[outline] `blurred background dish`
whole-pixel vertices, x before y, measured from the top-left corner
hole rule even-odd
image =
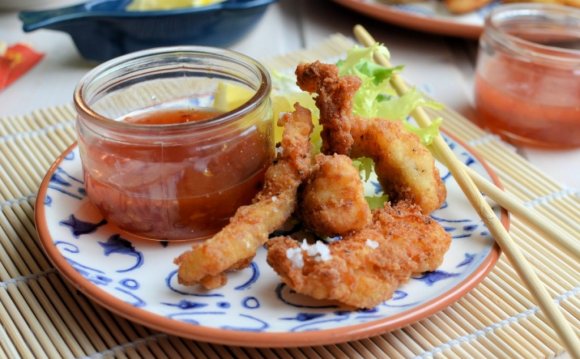
[[[19,10],[23,10],[44,9],[75,4],[75,3],[79,3],[79,0],[0,0],[0,11]]]
[[[228,46],[240,39],[254,27],[269,5],[277,0],[230,0],[199,7],[178,8],[169,10],[137,11],[125,10],[132,1],[126,0],[92,0],[81,4],[44,11],[22,11],[19,16],[23,24],[23,30],[28,32],[43,28],[66,32],[71,36],[81,55],[88,60],[104,61],[131,52],[154,47],[180,45]]]
[[[335,2],[362,14],[393,24],[412,29],[439,35],[447,35],[471,39],[477,39],[483,32],[485,18],[493,9],[502,4],[511,3],[541,3],[565,5],[572,7],[580,7],[580,0],[442,0],[334,0]]]
[[[448,35],[476,39],[479,37],[483,30],[485,16],[500,2],[495,0],[479,9],[468,13],[460,14],[452,14],[441,1],[435,0],[395,4],[379,0],[334,0],[335,2],[358,12],[385,22],[401,26],[434,34]]]

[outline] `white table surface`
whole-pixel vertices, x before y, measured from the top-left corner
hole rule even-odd
[[[407,65],[403,75],[411,82],[419,86],[435,98],[469,118],[474,118],[472,82],[474,73],[475,41],[444,37],[411,31],[376,21],[341,7],[330,1],[294,0],[281,0],[269,8],[264,16],[250,34],[231,48],[259,59],[274,56],[317,45],[330,35],[336,33],[352,36],[352,27],[358,23],[362,24],[380,41],[385,43],[391,50],[393,63]],[[43,29],[32,33],[23,33],[16,11],[0,11],[0,40],[7,43],[26,42],[46,55],[42,62],[26,75],[0,93],[0,116],[25,114],[39,108],[70,103],[75,85],[84,74],[96,64],[82,60],[68,34]],[[567,187],[580,189],[580,149],[551,151],[520,147],[514,149],[536,166]],[[61,3],[75,0],[52,0]]]

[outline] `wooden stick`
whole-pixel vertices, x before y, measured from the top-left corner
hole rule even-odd
[[[546,235],[556,243],[573,255],[576,259],[580,258],[580,246],[579,241],[566,233],[557,227],[533,210],[525,206],[513,195],[508,192],[504,192],[489,181],[484,178],[472,169],[464,165],[463,166],[467,173],[475,183],[479,189],[483,192],[498,204],[507,210],[512,214],[522,219],[528,224]]]
[[[559,309],[554,303],[548,292],[520,250],[501,223],[493,211],[484,199],[475,184],[466,172],[465,167],[455,156],[441,136],[437,136],[431,146],[435,156],[448,168],[463,191],[473,207],[477,212],[501,248],[543,312],[549,320],[571,356],[575,358],[580,358],[580,342],[572,328]],[[372,46],[375,42],[374,38],[360,25],[355,25],[354,33],[359,42],[366,46]],[[400,96],[409,91],[401,76],[394,74],[391,78],[390,83]],[[432,123],[422,107],[417,107],[412,114],[421,127],[427,127]],[[378,53],[374,60],[382,66],[391,67],[388,59]]]

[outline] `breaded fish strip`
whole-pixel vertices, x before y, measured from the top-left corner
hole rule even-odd
[[[427,148],[423,146],[416,135],[406,130],[400,122],[388,121],[377,119],[364,119],[354,117],[351,129],[354,140],[351,156],[356,157],[371,157],[375,163],[375,171],[384,192],[388,194],[391,201],[407,200],[417,204],[426,215],[440,207],[446,198],[446,188],[435,165],[434,158]]]
[[[405,130],[401,122],[378,119],[364,119],[352,115],[352,99],[360,84],[360,80],[352,76],[339,77],[336,66],[315,62],[310,64],[300,64],[297,71],[299,86],[306,91],[318,93],[316,103],[320,110],[320,122],[323,127],[323,149],[326,144],[327,153],[350,154],[351,158],[370,157],[375,161],[375,169],[383,189],[390,197],[392,201],[409,200],[419,205],[426,215],[441,206],[446,196],[446,189],[441,179],[432,154],[421,144],[418,136]],[[346,130],[350,131],[349,141],[343,141]]]
[[[315,100],[316,104],[320,111],[320,123],[323,127],[321,135],[323,141],[321,152],[325,154],[331,155],[335,153],[348,155],[353,142],[350,132],[350,128],[351,124],[349,119],[352,114],[352,98],[360,86],[361,80],[355,76],[349,76],[339,77],[338,72],[338,68],[334,65],[323,64],[317,61],[310,64],[299,64],[296,70],[297,84],[304,91],[318,94]]]
[[[340,235],[365,227],[371,221],[371,213],[364,196],[364,189],[358,170],[353,166],[352,161],[348,156],[335,154],[330,156],[320,154],[316,156],[316,165],[311,175],[305,184],[301,194],[299,194],[301,217],[307,227],[322,237]]]
[[[309,175],[312,160],[309,137],[313,127],[310,112],[296,104],[294,113],[284,115],[280,122],[285,127],[281,144],[282,151],[276,162],[266,170],[264,188],[258,194],[251,205],[240,207],[224,228],[210,239],[196,245],[189,251],[182,254],[174,261],[178,266],[178,280],[180,284],[189,285],[200,283],[209,289],[226,284],[224,272],[241,268],[250,263],[258,248],[268,240],[268,235],[283,225],[295,210],[297,199],[297,190],[302,181]]]
[[[451,238],[440,225],[429,217],[423,215],[417,207],[400,201],[393,209],[387,204],[384,209],[374,211],[372,224],[365,228],[328,245],[331,257],[323,261],[320,256],[310,256],[307,251],[301,250],[298,242],[288,237],[277,237],[269,241],[267,261],[289,287],[297,292],[319,299],[335,300],[349,306],[360,308],[371,308],[392,297],[395,290],[402,284],[408,281],[411,275],[434,270],[441,264],[451,242]],[[294,252],[300,250],[302,261],[295,261]]]

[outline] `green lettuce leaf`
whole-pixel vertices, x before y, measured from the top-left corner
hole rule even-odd
[[[414,133],[419,137],[421,141],[425,146],[429,146],[433,141],[439,134],[441,125],[443,120],[440,116],[433,121],[429,127],[423,128],[417,127],[406,121],[402,123],[407,131]]]
[[[352,162],[353,166],[360,172],[362,176],[364,181],[368,181],[370,177],[374,170],[374,162],[371,158],[365,157],[361,157],[359,158],[353,159]]]
[[[365,196],[365,199],[368,204],[370,209],[372,210],[376,209],[383,208],[385,203],[389,201],[388,195],[384,194],[383,195],[375,196]]]
[[[363,48],[355,47],[347,52],[346,58],[337,62],[340,75],[353,75],[361,78],[361,86],[355,95],[353,101],[353,113],[364,118],[378,118],[403,121],[407,129],[419,136],[423,144],[429,145],[438,133],[440,125],[440,121],[425,129],[412,126],[406,122],[406,118],[419,106],[441,109],[442,105],[434,101],[426,100],[423,95],[416,88],[399,97],[390,85],[389,81],[393,74],[402,71],[402,66],[388,68],[375,63],[373,59],[376,53],[380,53],[388,57],[388,50],[382,45],[377,43],[372,46]]]
[[[361,176],[363,181],[366,182],[370,179],[371,175],[374,171],[374,162],[371,158],[365,157],[360,157],[352,160],[353,166],[358,170]],[[388,195],[384,194],[379,195],[370,195],[365,196],[365,200],[366,200],[368,204],[370,209],[382,208],[389,199]]]

